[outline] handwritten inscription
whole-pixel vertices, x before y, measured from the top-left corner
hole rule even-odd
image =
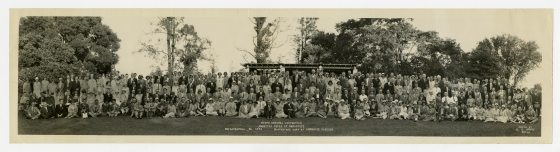
[[[523,134],[529,134],[535,131],[535,128],[532,126],[518,126],[518,128],[516,128],[516,132],[517,131]]]

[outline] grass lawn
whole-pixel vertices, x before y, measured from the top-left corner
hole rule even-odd
[[[217,117],[198,117],[165,119],[161,118],[143,119],[134,119],[122,116],[111,118],[104,117],[85,119],[78,118],[66,119],[31,120],[26,119],[20,116],[18,120],[19,134],[30,135],[231,135],[252,136],[256,135],[263,136],[540,136],[540,122],[533,124],[491,123],[487,123],[476,121],[461,121],[451,122],[447,121],[439,122],[417,122],[405,120],[392,120],[368,119],[363,121],[349,120],[342,120],[334,118],[323,119],[319,118],[277,119],[268,120],[263,118],[255,119],[244,119]],[[268,122],[279,123],[283,124],[279,126],[274,126]],[[289,122],[296,122],[295,126],[289,126]]]

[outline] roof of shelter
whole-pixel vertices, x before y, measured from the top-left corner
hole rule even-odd
[[[285,68],[316,68],[320,66],[323,68],[328,69],[351,69],[359,65],[357,64],[293,64],[275,63],[247,63],[242,65],[247,68],[278,68],[281,66],[283,66]]]

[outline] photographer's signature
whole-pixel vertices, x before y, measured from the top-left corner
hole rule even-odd
[[[532,126],[518,126],[518,128],[516,128],[516,131],[521,133],[524,134],[529,134],[535,131],[535,128]]]

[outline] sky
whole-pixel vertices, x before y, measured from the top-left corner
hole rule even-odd
[[[388,13],[390,17],[405,17],[413,19],[412,23],[417,29],[425,31],[437,31],[441,37],[455,39],[464,51],[469,52],[483,39],[503,34],[511,34],[517,36],[526,41],[535,41],[540,47],[538,51],[543,52],[552,52],[551,25],[542,22],[552,18],[539,12],[523,11],[463,11],[433,10],[419,13],[391,12],[378,16],[368,14],[368,17],[386,17]],[[250,56],[240,51],[242,49],[249,50],[253,48],[252,40],[255,33],[250,18],[251,14],[217,14],[202,17],[201,15],[185,15],[185,23],[193,25],[199,35],[212,41],[212,47],[206,51],[206,55],[215,57],[218,72],[224,72],[236,71],[241,68],[242,63],[253,61]],[[121,15],[108,13],[101,15],[104,24],[108,25],[118,36],[121,40],[121,47],[117,54],[121,57],[115,68],[121,72],[147,74],[151,72],[156,65],[165,70],[167,65],[145,56],[147,54],[136,52],[141,48],[140,42],[161,38],[165,35],[151,34],[155,27],[152,23],[156,21],[158,16],[145,14],[135,15],[125,14]],[[291,40],[296,33],[297,18],[290,14],[290,17],[282,17],[281,32],[278,36],[277,42],[279,47],[272,49],[270,59],[287,63],[294,63],[294,44]],[[342,22],[355,17],[350,15],[320,15],[317,25],[318,30],[329,32],[336,32],[335,27],[336,23]],[[521,86],[531,86],[537,83],[541,83],[545,81],[539,78],[540,73],[553,69],[541,66],[530,72],[525,81],[521,82]],[[199,64],[199,69],[204,72],[210,72],[210,63],[202,60]],[[158,43],[163,49],[166,43]],[[546,59],[548,56],[543,55]]]

